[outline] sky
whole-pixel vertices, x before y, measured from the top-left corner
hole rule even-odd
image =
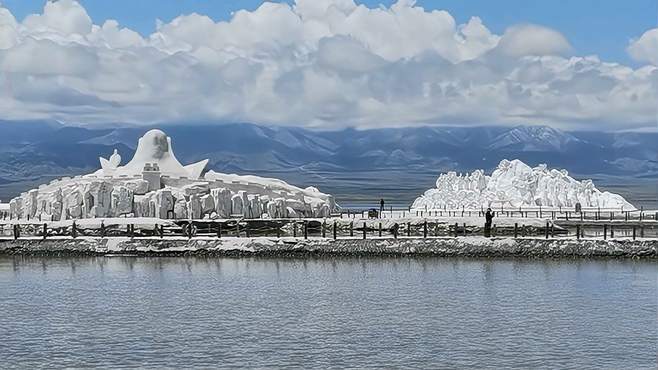
[[[7,119],[52,119],[79,125],[106,125],[112,123],[150,124],[156,122],[246,122],[302,126],[319,129],[392,127],[414,125],[545,124],[564,129],[607,130],[656,130],[658,117],[658,3],[654,0],[614,1],[599,0],[505,1],[475,0],[398,0],[394,1],[296,0],[284,2],[197,0],[63,0],[47,4],[39,0],[0,0],[0,106]]]
[[[516,0],[495,1],[487,0],[420,0],[415,3],[428,10],[446,10],[460,23],[466,23],[472,15],[480,17],[490,30],[500,34],[509,26],[521,23],[539,24],[559,30],[582,55],[596,54],[604,60],[631,64],[635,63],[626,51],[627,42],[658,24],[658,0],[635,0],[631,1],[613,0],[562,0],[540,1]],[[233,13],[242,9],[253,11],[262,4],[261,0],[113,0],[85,0],[81,2],[95,23],[100,24],[109,19],[118,20],[121,25],[134,30],[145,36],[155,32],[157,19],[168,22],[182,14],[198,13],[206,15],[216,21],[228,21]],[[21,19],[30,14],[42,12],[44,0],[1,0],[0,4],[11,10],[15,17]],[[391,6],[395,1],[368,0],[355,2],[370,7]],[[295,1],[286,1],[291,5]]]

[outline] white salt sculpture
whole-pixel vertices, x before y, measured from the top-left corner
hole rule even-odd
[[[578,202],[583,207],[599,207],[605,209],[635,210],[635,207],[618,194],[598,191],[591,180],[578,181],[568,175],[567,170],[548,169],[545,164],[532,168],[519,160],[503,160],[490,176],[485,175],[483,169],[464,175],[451,172],[440,175],[436,182],[436,188],[427,191],[413,202],[412,209],[477,209],[489,207],[499,208],[504,207],[574,207]]]
[[[10,202],[10,212],[14,218],[46,219],[55,221],[69,219],[119,217],[152,217],[168,219],[191,219],[240,217],[255,218],[266,216],[271,218],[304,217],[327,217],[338,208],[332,196],[320,192],[314,188],[301,189],[279,180],[252,176],[243,176],[223,174],[212,171],[202,175],[208,160],[184,166],[176,158],[173,152],[170,138],[161,130],[151,130],[140,139],[134,156],[125,166],[121,166],[121,158],[115,149],[110,159],[100,158],[101,169],[92,174],[74,178],[64,178],[25,193]]]

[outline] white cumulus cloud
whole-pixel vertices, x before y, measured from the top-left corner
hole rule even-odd
[[[202,14],[182,15],[167,23],[159,22],[155,33],[143,36],[110,19],[101,25],[94,24],[84,8],[74,0],[47,2],[42,13],[17,21],[10,11],[0,6],[0,106],[6,119],[55,119],[78,124],[145,123],[176,121],[230,122],[234,121],[305,126],[331,129],[349,126],[363,128],[414,125],[549,124],[565,128],[592,129],[637,129],[655,126],[658,95],[657,41],[656,30],[649,31],[629,46],[628,51],[635,58],[650,64],[637,68],[602,61],[594,56],[578,56],[564,36],[555,30],[532,24],[514,25],[500,35],[492,33],[477,16],[461,25],[446,11],[424,9],[411,0],[400,0],[392,6],[371,8],[355,4],[353,0],[297,0],[293,5],[266,2],[254,11],[239,10],[229,21],[216,22]]]
[[[498,49],[509,56],[520,57],[527,55],[562,55],[567,53],[571,48],[565,37],[557,31],[541,26],[527,24],[523,25],[512,26],[505,32],[498,45]]]
[[[629,54],[634,58],[639,61],[652,63],[654,65],[658,65],[658,27],[645,32],[639,39],[632,41],[628,48]]]

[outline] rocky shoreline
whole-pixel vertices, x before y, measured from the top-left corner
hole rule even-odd
[[[589,258],[633,258],[654,259],[658,258],[658,239],[648,239],[637,241],[623,239],[615,240],[585,239],[579,241],[574,239],[504,238],[463,237],[458,238],[406,239],[372,239],[368,240],[350,239],[333,240],[329,239],[270,238],[180,239],[167,239],[91,238],[42,240],[30,239],[0,241],[0,255],[42,255],[51,256],[98,255],[171,256],[194,255],[221,256],[256,256],[291,257],[321,255],[354,256],[413,256],[466,257]]]

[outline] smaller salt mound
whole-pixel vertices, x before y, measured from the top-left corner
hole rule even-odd
[[[485,175],[483,170],[477,170],[470,174],[463,175],[452,172],[440,175],[436,182],[436,188],[427,191],[413,202],[412,209],[456,209],[460,208],[477,209],[484,207],[534,207],[538,206],[549,207],[574,207],[578,202],[583,207],[597,207],[611,209],[635,210],[635,207],[618,194],[598,191],[591,180],[578,181],[568,175],[567,170],[548,169],[545,164],[532,168],[519,160],[503,160],[490,176]]]

